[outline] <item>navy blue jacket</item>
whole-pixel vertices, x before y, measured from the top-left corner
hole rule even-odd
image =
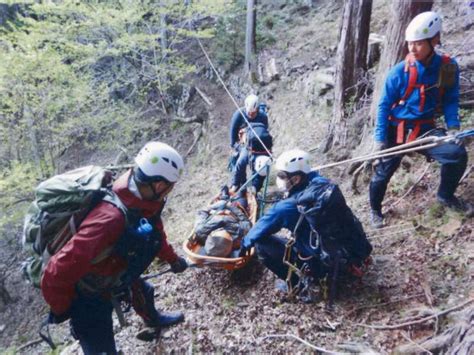
[[[247,124],[245,120],[239,110],[236,110],[233,115],[231,120],[230,133],[230,146],[234,147],[239,140],[239,130],[242,128],[247,127]],[[260,104],[258,112],[255,118],[249,118],[245,112],[245,108],[241,108],[242,113],[244,114],[246,119],[251,123],[263,123],[268,128],[268,119],[267,115],[265,111],[265,105]]]
[[[302,257],[314,256],[322,253],[322,248],[327,254],[334,255],[340,249],[345,257],[351,263],[359,264],[370,255],[372,248],[363,229],[361,224],[347,205],[344,197],[338,186],[314,171],[308,175],[308,182],[292,191],[289,197],[277,203],[258,221],[243,240],[243,248],[249,248],[261,239],[276,233],[283,228],[294,231],[300,217],[297,205],[304,206],[307,213],[295,233],[295,242],[294,246]],[[310,241],[311,230],[310,222],[319,237],[320,245],[314,240]]]
[[[285,228],[293,232],[300,216],[297,207],[298,198],[302,195],[309,182],[315,182],[329,183],[329,180],[321,176],[316,172],[311,172],[308,176],[308,183],[292,190],[289,197],[276,203],[264,216],[259,219],[242,241],[243,247],[248,248],[254,245],[260,239],[274,234]],[[310,247],[309,243],[310,227],[307,221],[303,220],[297,231],[297,236],[295,246],[302,256],[309,256],[314,254],[314,250]]]

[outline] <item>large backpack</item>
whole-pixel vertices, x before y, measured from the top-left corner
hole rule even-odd
[[[340,259],[346,265],[346,269],[354,274],[360,275],[362,267],[370,255],[372,247],[366,235],[360,222],[347,205],[343,195],[338,186],[322,178],[321,181],[311,182],[302,195],[299,196],[297,203],[300,209],[311,228],[312,232],[313,244],[317,245],[318,249],[318,254],[322,263],[328,266],[332,266],[335,260]]]
[[[268,129],[269,128],[265,124],[258,122],[250,123],[251,129],[248,126],[246,134],[246,143],[249,150],[254,153],[267,153],[267,150],[271,151],[273,143],[273,139]],[[256,137],[259,136],[260,140]],[[264,147],[262,144],[263,141]]]
[[[39,287],[44,269],[52,255],[56,253],[69,241],[89,212],[101,201],[107,201],[121,210],[127,218],[127,210],[116,194],[111,191],[112,172],[97,166],[86,166],[50,178],[39,184],[35,190],[35,199],[30,206],[25,217],[22,241],[23,247],[30,252],[31,256],[23,264],[23,271],[25,276],[34,286]]]

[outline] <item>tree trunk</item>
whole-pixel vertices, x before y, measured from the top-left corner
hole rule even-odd
[[[247,19],[246,28],[245,51],[245,71],[251,81],[254,82],[257,76],[256,73],[257,64],[256,49],[256,18],[257,14],[256,10],[257,0],[247,0]]]
[[[167,28],[168,20],[166,12],[166,3],[165,1],[161,1],[161,11],[162,11],[160,15],[160,39],[162,51],[162,56],[165,56],[168,48],[168,37]]]
[[[370,21],[372,6],[372,0],[344,0],[343,17],[340,32],[340,38],[337,50],[336,57],[335,88],[335,98],[333,112],[333,116],[329,126],[329,132],[326,144],[325,151],[335,146],[344,146],[347,139],[347,117],[353,106],[363,91],[358,84],[359,80],[364,74],[366,70],[366,64],[368,41],[370,29]]]
[[[23,106],[23,113],[27,123],[28,129],[28,133],[30,141],[31,146],[31,150],[35,165],[38,170],[41,179],[43,179],[44,175],[42,167],[40,148],[40,145],[37,136],[36,127],[34,121],[33,114],[29,108]]]
[[[405,30],[411,20],[419,13],[432,10],[433,0],[400,0],[392,2],[390,19],[387,27],[388,31],[386,36],[386,40],[380,61],[377,74],[370,113],[373,125],[375,121],[378,103],[385,78],[388,71],[392,66],[403,59],[406,55],[408,51],[405,41]]]

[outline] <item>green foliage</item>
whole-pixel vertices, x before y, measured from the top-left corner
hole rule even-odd
[[[0,68],[0,137],[4,143],[0,148],[0,159],[26,161],[33,161],[41,167],[41,176],[55,170],[57,157],[74,144],[79,144],[94,147],[117,143],[127,145],[150,128],[142,116],[146,112],[161,110],[157,100],[161,97],[167,97],[167,91],[194,69],[194,65],[189,63],[175,51],[162,45],[162,32],[166,29],[168,42],[179,44],[190,34],[170,24],[186,18],[186,12],[194,14],[203,8],[205,2],[201,2],[195,7],[187,9],[176,2],[162,1],[158,7],[155,2],[106,1],[64,1],[39,4],[29,2],[15,17],[4,27],[0,29],[0,60],[3,64]],[[216,1],[209,11],[218,11],[223,2]],[[166,27],[161,21],[165,16],[168,20]]]
[[[238,65],[242,63],[244,58],[245,42],[246,10],[244,1],[236,1],[231,4],[225,14],[218,19],[215,28],[215,36],[212,45],[212,51],[219,67],[227,71],[234,69]]]
[[[2,213],[0,216],[0,237],[4,236],[6,231],[10,231],[14,225],[20,224],[29,203],[33,198],[32,188],[37,184],[37,171],[33,165],[29,163],[24,164],[17,162],[12,162],[11,166],[0,173],[0,209]]]

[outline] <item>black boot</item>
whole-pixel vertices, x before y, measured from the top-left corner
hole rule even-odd
[[[185,320],[184,315],[183,313],[179,311],[174,311],[176,312],[159,312],[158,321],[159,326],[163,328],[166,327],[172,326],[182,322]]]

